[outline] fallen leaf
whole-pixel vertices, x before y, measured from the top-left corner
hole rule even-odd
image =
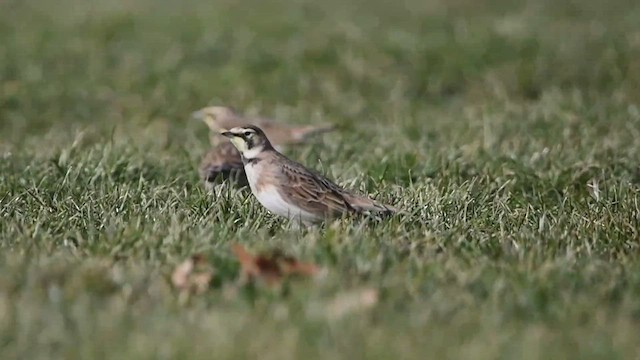
[[[172,285],[182,293],[191,294],[203,294],[208,288],[214,274],[214,270],[207,262],[204,256],[199,254],[197,254],[192,256],[177,266],[173,272],[171,277]]]
[[[272,252],[267,254],[263,253],[256,256],[250,254],[242,245],[236,244],[232,246],[232,251],[240,263],[241,267],[241,281],[263,280],[269,286],[274,286],[279,284],[285,277],[294,276],[312,277],[319,273],[319,269],[316,265],[309,263],[302,263],[293,257],[285,254],[278,250]]]

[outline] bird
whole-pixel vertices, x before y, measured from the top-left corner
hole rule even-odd
[[[373,214],[390,215],[399,211],[395,207],[382,204],[370,198],[353,193],[341,187],[317,172],[309,169],[303,165],[288,158],[275,149],[263,130],[254,125],[245,125],[221,132],[240,151],[245,172],[251,191],[261,205],[273,213],[303,225],[310,226],[329,218],[333,218],[351,214]]]
[[[227,180],[235,184],[239,187],[246,187],[248,184],[240,154],[233,144],[229,142],[221,142],[208,151],[203,157],[199,167],[199,173],[207,190],[213,190],[217,184],[221,183],[221,181]]]
[[[210,141],[212,148],[203,156],[199,168],[199,172],[205,187],[210,190],[223,181],[229,180],[240,188],[248,186],[240,154],[234,146],[228,141],[221,141],[220,131],[249,123],[261,126],[273,141],[271,142],[279,151],[283,151],[286,145],[298,145],[304,143],[314,135],[334,130],[334,126],[329,124],[298,126],[293,126],[262,117],[246,118],[229,107],[219,106],[208,106],[192,113],[192,118],[204,121],[210,129]]]
[[[212,132],[216,134],[220,131],[251,124],[260,127],[268,136],[274,146],[279,147],[283,145],[289,145],[305,143],[312,137],[316,135],[334,130],[335,126],[331,124],[321,124],[315,125],[295,126],[263,117],[247,117],[239,113],[230,107],[220,106],[209,106],[196,111],[192,113],[192,117],[204,121]]]

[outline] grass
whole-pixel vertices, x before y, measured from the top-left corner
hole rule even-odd
[[[640,322],[640,108],[640,7],[633,1],[435,1],[336,1],[285,0],[153,1],[8,0],[0,2],[0,350],[1,358],[286,358],[581,358],[638,358]],[[249,196],[228,189],[214,197],[202,189],[195,169],[208,144],[204,125],[188,119],[190,112],[207,104],[225,104],[296,123],[323,121],[337,123],[342,130],[318,143],[289,154],[346,185],[406,210],[406,214],[379,224],[339,221],[305,232],[291,230],[283,220],[271,216]],[[228,248],[236,241],[255,251],[277,248],[328,269],[320,280],[290,282],[279,290],[234,286],[240,267]],[[204,253],[218,272],[211,290],[184,303],[167,280],[175,265],[195,253]],[[363,289],[377,290],[380,300],[372,307],[358,306],[338,315],[330,310]]]

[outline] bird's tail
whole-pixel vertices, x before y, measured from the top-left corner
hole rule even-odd
[[[389,215],[400,212],[400,210],[392,206],[383,204],[376,201],[367,197],[360,196],[354,195],[348,195],[347,199],[351,206],[357,211],[362,213],[373,212],[378,214],[382,214]]]
[[[300,142],[305,141],[310,137],[335,130],[335,125],[331,124],[322,124],[318,125],[311,125],[294,128],[292,131],[292,134],[295,140]]]

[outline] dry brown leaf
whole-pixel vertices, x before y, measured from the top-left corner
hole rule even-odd
[[[242,245],[236,244],[232,246],[232,251],[237,258],[241,265],[241,276],[242,281],[262,280],[269,286],[274,286],[280,284],[285,277],[294,276],[312,277],[319,273],[319,269],[316,265],[309,263],[302,263],[293,257],[287,255],[277,250],[267,254],[251,255]]]
[[[171,277],[172,285],[182,293],[195,294],[201,294],[207,290],[214,274],[214,270],[207,262],[204,256],[199,254],[197,254],[192,256],[177,266],[173,272]]]

